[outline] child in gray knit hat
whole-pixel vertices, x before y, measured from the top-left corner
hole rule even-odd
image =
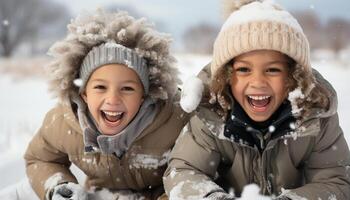
[[[350,199],[350,152],[338,120],[336,93],[330,84],[317,72],[311,68],[309,44],[300,25],[292,15],[271,0],[227,0],[225,6],[228,18],[222,26],[214,44],[212,60],[208,76],[210,80],[207,84],[208,89],[184,133],[180,135],[170,157],[168,168],[164,175],[164,187],[170,199],[200,199],[215,200],[252,199],[307,200],[329,199],[346,200]]]
[[[59,99],[58,105],[47,113],[42,126],[30,143],[25,154],[26,170],[32,187],[40,199],[90,199],[94,192],[105,188],[112,192],[123,190],[135,193],[134,198],[157,199],[162,193],[162,176],[166,167],[168,154],[181,130],[188,119],[188,115],[182,112],[178,104],[177,86],[179,82],[177,71],[174,66],[175,60],[169,53],[169,47],[170,39],[168,35],[155,31],[152,26],[144,19],[135,19],[124,12],[109,13],[102,10],[96,12],[79,16],[68,25],[68,33],[67,37],[53,45],[49,52],[55,59],[49,67],[50,73],[50,87]],[[87,177],[84,188],[78,184],[76,179],[69,169],[72,163],[83,171]],[[113,198],[118,198],[117,192]]]

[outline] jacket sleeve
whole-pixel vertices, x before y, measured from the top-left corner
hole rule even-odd
[[[200,119],[195,114],[191,119],[188,125],[183,130],[177,141],[171,154],[168,167],[164,175],[163,179],[165,190],[170,199],[203,199],[201,198],[212,196],[213,193],[220,193],[227,195],[224,190],[217,185],[214,181],[215,175],[220,159],[220,155],[216,148],[216,144],[215,140],[208,129]]]
[[[70,162],[67,155],[61,146],[60,133],[64,125],[63,115],[61,116],[55,114],[58,108],[55,108],[48,113],[45,118],[42,126],[29,144],[25,153],[24,158],[26,162],[26,172],[31,185],[34,190],[40,199],[44,199],[48,192],[55,186],[62,183],[69,182],[77,183],[76,178],[72,174],[69,169],[71,163]]]
[[[316,137],[315,143],[312,151],[306,162],[305,171],[306,184],[302,187],[291,190],[285,194],[291,199],[298,199],[297,196],[305,197],[307,199],[336,199],[341,200],[350,199],[350,156],[349,149],[342,130],[339,126],[338,116],[336,114],[328,118],[321,119],[320,125],[321,130],[320,134]]]

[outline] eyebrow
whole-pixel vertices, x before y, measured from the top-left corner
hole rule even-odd
[[[274,64],[277,63],[283,63],[288,64],[288,61],[286,60],[274,60],[276,61],[272,61],[265,63],[268,65]],[[243,60],[235,60],[234,63],[237,62],[243,62],[241,63],[251,64],[251,62]]]
[[[93,79],[90,81],[95,82],[104,82],[106,83],[109,82],[104,79],[96,78],[98,79]],[[134,80],[123,80],[122,83],[133,83],[137,84],[138,82]]]

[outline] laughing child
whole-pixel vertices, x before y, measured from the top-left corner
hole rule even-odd
[[[230,1],[224,5],[230,10],[228,17],[214,43],[213,58],[210,68],[209,92],[204,97],[195,114],[191,119],[184,134],[181,134],[171,154],[168,168],[164,176],[164,184],[166,192],[170,199],[234,199],[241,196],[244,185],[257,184],[261,189],[260,193],[278,199],[307,200],[326,199],[350,200],[350,153],[338,120],[337,107],[337,96],[330,84],[311,68],[309,44],[300,26],[293,16],[271,1]]]
[[[26,170],[32,187],[40,199],[88,199],[87,191],[98,190],[104,188],[111,190],[130,190],[142,194],[144,199],[157,199],[162,192],[162,175],[166,168],[168,154],[182,128],[186,124],[187,115],[182,113],[181,109],[176,102],[178,98],[177,89],[178,82],[177,71],[174,67],[174,59],[169,53],[170,36],[155,31],[150,23],[143,19],[135,19],[124,12],[110,13],[98,9],[97,13],[80,15],[68,25],[68,33],[67,37],[53,45],[49,52],[54,58],[54,62],[50,65],[51,89],[60,99],[58,105],[48,112],[41,127],[30,143],[25,154]],[[87,176],[84,188],[77,184],[77,180],[69,169],[72,163],[82,170]]]

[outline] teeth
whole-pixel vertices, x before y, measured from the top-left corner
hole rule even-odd
[[[124,112],[115,112],[107,111],[103,111],[106,115],[113,116],[117,116],[122,114]]]
[[[270,96],[247,96],[250,98],[254,100],[262,100],[270,98]]]

